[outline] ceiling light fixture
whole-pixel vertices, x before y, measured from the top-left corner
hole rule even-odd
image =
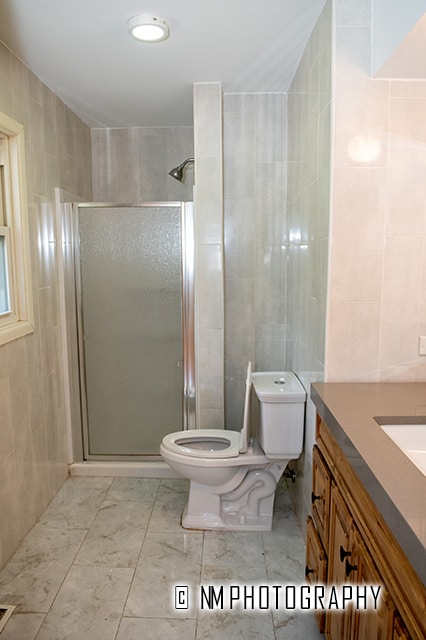
[[[167,39],[170,33],[169,26],[165,20],[157,16],[149,15],[137,15],[128,20],[128,29],[130,34],[136,39],[145,42],[158,42]]]

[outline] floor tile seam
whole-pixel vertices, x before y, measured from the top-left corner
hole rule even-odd
[[[73,560],[59,585],[47,611],[48,612],[39,612],[44,613],[44,617],[35,637],[34,636],[34,640],[38,640],[37,639],[45,623],[48,616],[52,611],[59,594],[68,576],[70,571],[74,565],[75,555]]]
[[[125,617],[124,613],[126,608],[127,602],[130,592],[134,577],[135,576],[136,568],[133,571],[132,579],[129,581],[129,585],[126,597],[125,597],[122,609],[119,618],[115,634],[114,635],[114,639],[112,640],[117,640],[120,629],[122,622]]]
[[[87,537],[89,529],[86,529],[86,533],[83,537],[75,552],[73,557],[69,564],[67,569],[56,591],[55,595],[52,600],[48,610],[45,616],[46,617],[52,609],[60,591],[66,580],[71,570],[75,566],[75,561],[80,551],[83,544]],[[44,625],[44,619],[40,628]]]
[[[74,493],[78,492],[78,486],[74,487],[65,483],[58,491],[55,496],[46,508],[43,513],[52,508],[59,506],[65,502],[65,499],[71,497],[67,493]],[[91,497],[95,496],[96,494],[100,495],[103,494],[103,499],[105,498],[111,487],[111,483],[107,488],[95,487],[90,487],[82,485],[82,488],[84,488],[84,498]],[[53,504],[56,502],[60,503],[57,505]]]
[[[85,539],[95,523],[97,517],[101,511],[105,511],[105,509],[103,509],[104,504],[108,501],[117,503],[120,502],[132,502],[133,504],[133,501],[123,500],[115,500],[113,501],[107,498],[109,489],[104,498],[100,504],[99,505],[93,518],[90,523],[89,527],[87,529],[87,533],[85,537]],[[148,521],[149,523],[152,513],[153,505],[152,505]],[[148,527],[148,525],[146,525],[145,530],[146,531]],[[114,480],[114,478],[111,479]]]
[[[77,526],[71,523],[70,521],[73,516],[69,512],[66,516],[60,515],[65,522],[60,525],[50,524],[48,519],[46,522],[42,520],[44,513],[41,517],[39,522],[40,526],[44,526],[61,530],[66,530],[81,529],[85,530],[90,529],[98,513],[100,508],[104,502],[104,498],[101,503],[94,509],[94,514],[89,517],[85,518],[85,522],[84,525]]]
[[[106,569],[112,571],[117,570],[122,570],[122,569],[135,571],[137,566],[137,561],[129,566],[122,564],[114,564],[110,562],[86,562],[79,562],[78,559],[71,566],[80,569]]]
[[[88,531],[90,527],[84,526],[58,526],[47,524],[39,523],[30,531],[34,531],[35,527],[36,527],[42,531],[63,532],[84,531]],[[25,537],[20,546],[21,547],[26,538]]]
[[[160,487],[161,479],[158,479],[159,481],[155,490],[155,496],[153,493],[153,497],[145,500],[143,498],[137,497],[132,498],[131,496],[120,499],[121,498],[114,498],[114,500],[120,501],[124,501],[142,503],[150,503],[154,504],[157,498],[158,492]],[[107,492],[106,499],[108,498],[108,495],[113,488],[114,480],[123,478],[121,476],[115,476]],[[125,495],[125,488],[120,491]],[[129,490],[129,493],[132,493],[132,490]]]
[[[152,514],[153,506],[140,522],[130,521],[127,518],[120,521],[114,521],[112,525],[108,516],[105,523],[105,514],[108,513],[105,509],[100,516],[98,513],[88,530],[89,533],[95,534],[97,528],[102,532],[107,532],[103,534],[94,536],[96,537],[108,537],[112,533],[116,533],[118,532],[113,530],[118,527],[121,528],[124,526],[133,531],[142,530],[147,531]]]
[[[169,528],[167,529],[162,527],[157,529],[155,527],[155,523],[151,529],[148,525],[147,530],[148,534],[162,535],[179,534],[183,533],[179,530],[175,528],[176,529]],[[192,532],[185,532],[184,530],[184,533],[188,533],[188,535],[194,535],[194,533]]]
[[[30,640],[37,640],[37,639],[39,636],[41,630],[45,622],[46,618],[48,614],[46,612],[43,617],[43,619],[33,639]],[[29,640],[31,639],[27,639],[25,640]]]
[[[130,581],[128,587],[126,596],[124,599],[122,610],[118,627],[117,628],[117,634],[120,627],[122,619],[125,617],[125,613],[127,606],[130,594],[132,590],[135,578],[139,564],[146,539],[148,530],[148,526],[145,530],[142,543],[139,550],[138,556],[135,562],[135,566],[133,569],[133,573]]]
[[[147,534],[150,530],[150,526],[154,509],[155,507],[155,503],[153,503],[145,528],[145,532],[142,547],[145,542]]]
[[[173,622],[181,620],[193,621],[197,620],[195,616],[190,616],[182,614],[174,615],[166,615],[162,616],[156,615],[146,615],[140,616],[132,614],[132,615],[127,614],[123,614],[120,621],[125,620],[169,620]]]
[[[147,523],[145,531],[144,539],[140,552],[141,554],[143,546],[146,539],[147,532],[149,531],[153,513],[157,502],[159,492],[161,485],[161,478],[158,484],[154,499],[152,503],[152,507],[150,513]],[[138,560],[139,562],[139,557]]]
[[[122,620],[145,620],[143,619],[151,620],[168,620],[172,621],[181,620],[190,620],[192,621],[196,619],[193,617],[184,616],[183,614],[178,617],[175,615],[165,615],[161,616],[155,615],[152,616],[148,615],[124,614],[123,613]]]
[[[258,568],[262,575],[255,573],[254,577],[252,573],[249,577],[244,577],[245,573],[247,570],[247,566],[240,566],[231,567],[235,577],[228,577],[209,575],[209,574],[212,569],[214,573],[224,570],[226,571],[230,568],[221,567],[217,568],[212,566],[208,567],[204,567],[199,586],[203,586],[205,588],[209,586],[229,588],[232,585],[237,585],[241,587],[247,587],[269,584],[269,578],[266,570],[262,567]],[[203,572],[206,570],[207,574]]]
[[[79,564],[77,560],[84,544],[87,540],[98,515],[102,509],[105,502],[109,500],[108,495],[114,483],[115,477],[109,477],[110,480],[109,485],[105,492],[104,498],[97,508],[94,516],[89,526],[86,530],[86,534],[82,540],[76,553],[74,556],[71,566],[80,567],[104,567],[106,568],[111,565],[101,563],[93,564],[89,564],[85,562]],[[119,567],[115,566],[112,568],[125,568],[133,570],[132,578],[129,584],[129,591],[133,581],[135,573],[146,537],[147,532],[150,519],[151,519],[154,504],[153,500],[150,512],[146,525],[143,529],[144,531],[138,554],[134,566],[126,567]],[[123,608],[123,613],[125,608],[129,592],[128,590]]]
[[[198,583],[200,586],[202,582],[203,571],[204,567],[204,560],[205,544],[206,532],[204,531],[203,530],[202,535],[201,553]]]
[[[141,504],[149,505],[153,506],[155,503],[155,499],[143,500],[135,498],[131,499],[132,498],[116,498],[106,497],[104,502],[106,501],[111,502],[116,504],[120,503]],[[101,508],[102,506],[105,503],[102,503]]]

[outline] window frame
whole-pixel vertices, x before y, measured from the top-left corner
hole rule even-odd
[[[0,208],[0,226],[8,230],[1,234],[6,237],[6,248],[7,252],[6,267],[6,274],[9,293],[10,311],[0,314],[0,345],[24,336],[34,331],[34,311],[32,295],[31,266],[29,242],[29,225],[25,175],[26,175],[24,130],[24,126],[0,111],[0,138],[4,141],[0,145],[0,152],[1,174],[0,197],[2,201]]]
[[[3,296],[7,301],[8,311],[3,311],[0,305],[0,323],[5,315],[11,315],[14,306],[11,298],[13,294],[10,289],[9,266],[9,262],[11,253],[10,234],[10,228],[6,226],[0,226],[0,240],[4,238],[4,260],[2,260],[0,255],[0,272],[4,267],[5,279],[4,277],[5,285],[5,291],[0,296],[0,300]]]

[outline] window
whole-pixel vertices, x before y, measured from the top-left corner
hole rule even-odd
[[[7,257],[10,252],[9,229],[6,227],[1,226],[0,229],[0,316],[10,313],[11,309],[8,272],[8,268]]]
[[[0,112],[0,345],[29,333],[33,330],[33,310],[31,290],[31,280],[28,229],[28,216],[25,185],[24,133],[23,126]]]

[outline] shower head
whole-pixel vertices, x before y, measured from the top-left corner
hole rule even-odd
[[[181,182],[183,182],[184,170],[187,164],[190,163],[194,163],[194,158],[187,158],[185,161],[178,166],[172,169],[169,173],[170,176]]]

